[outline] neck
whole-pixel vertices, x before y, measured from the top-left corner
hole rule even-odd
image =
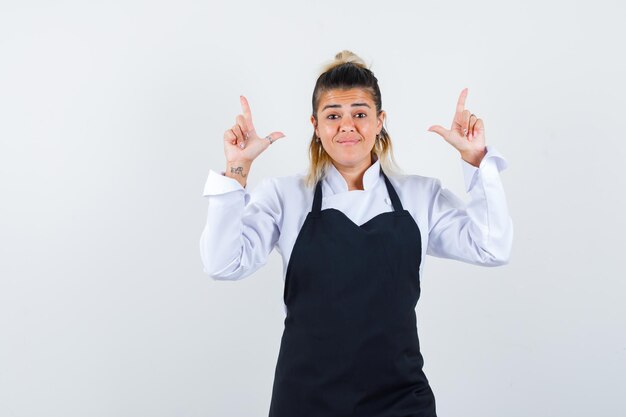
[[[354,165],[343,165],[335,161],[332,161],[333,164],[345,180],[348,186],[348,191],[357,190],[364,190],[363,182],[364,172],[375,162],[371,156],[370,156],[362,161]]]

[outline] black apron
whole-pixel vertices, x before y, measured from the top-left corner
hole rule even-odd
[[[312,210],[308,214],[296,240],[287,268],[284,290],[284,299],[287,311],[275,373],[269,417],[436,417],[434,394],[422,369],[423,363],[417,332],[415,308],[420,295],[421,236],[418,226],[408,211],[404,210],[396,192],[386,175],[381,171],[395,211],[380,213],[359,227],[337,208],[321,209],[322,198],[321,181],[316,184]]]

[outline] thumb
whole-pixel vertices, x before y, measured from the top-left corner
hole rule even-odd
[[[285,137],[285,134],[279,131],[275,131],[266,136],[268,136],[274,141]]]
[[[446,138],[448,134],[448,130],[441,126],[437,125],[433,125],[427,130],[438,134],[445,139]]]

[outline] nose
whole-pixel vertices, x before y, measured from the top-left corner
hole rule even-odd
[[[340,128],[342,132],[352,131],[356,130],[355,129],[354,123],[351,117],[342,117]]]

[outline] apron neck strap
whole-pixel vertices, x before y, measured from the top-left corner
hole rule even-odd
[[[390,181],[384,172],[381,167],[381,171],[383,175],[388,192],[389,195],[393,204],[394,210],[397,212],[403,211],[403,207],[401,202],[397,194],[395,189],[392,185]]]
[[[315,217],[319,216],[319,214],[321,210],[322,196],[322,192],[321,187],[322,180],[320,179],[317,183],[315,189],[313,204],[312,208],[312,212]]]

